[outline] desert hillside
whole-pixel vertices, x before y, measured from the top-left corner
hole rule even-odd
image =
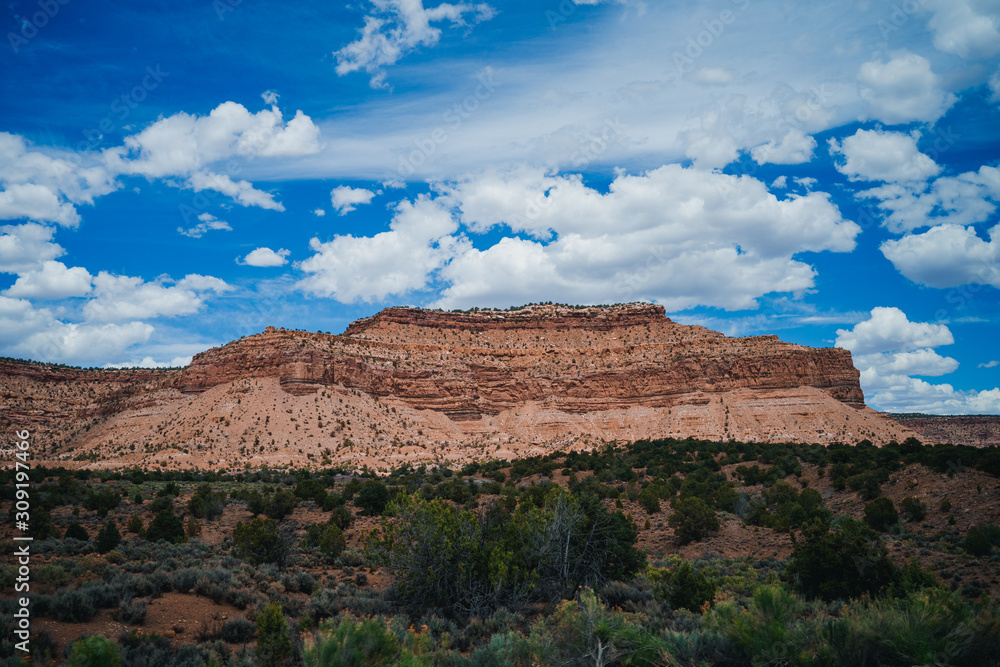
[[[585,448],[602,441],[665,437],[689,437],[785,442],[899,442],[915,433],[866,406],[850,353],[840,349],[815,349],[779,341],[776,336],[731,338],[705,328],[672,323],[658,305],[634,304],[609,307],[530,306],[516,310],[451,313],[394,307],[352,324],[342,336],[274,329],[201,353],[185,369],[153,371],[82,370],[7,360],[3,366],[3,418],[13,425],[28,424],[36,431],[37,456],[94,467],[145,466],[216,468],[274,465],[345,464],[386,468],[410,462],[461,462],[484,457],[515,458],[552,451]]]

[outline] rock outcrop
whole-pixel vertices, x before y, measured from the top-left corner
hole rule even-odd
[[[277,377],[290,393],[307,393],[335,383],[376,396],[397,398],[415,409],[439,411],[455,419],[477,419],[484,415],[495,415],[530,401],[545,402],[562,411],[578,414],[637,406],[670,407],[691,393],[718,393],[742,389],[786,389],[812,386],[847,404],[863,408],[864,399],[849,351],[834,348],[812,349],[779,341],[775,335],[732,339],[702,327],[679,325],[666,318],[662,306],[633,305],[604,308],[531,307],[515,311],[484,311],[456,314],[395,307],[354,323],[339,337],[267,330],[263,334],[200,354],[173,382],[185,392],[194,392],[244,377]]]
[[[658,305],[634,304],[609,307],[530,306],[518,310],[454,313],[395,307],[354,323],[340,336],[274,329],[198,354],[187,368],[173,371],[96,371],[89,381],[107,388],[64,409],[88,425],[63,432],[52,445],[67,455],[90,449],[123,465],[161,463],[212,467],[268,461],[310,459],[382,465],[411,461],[460,460],[483,455],[511,457],[567,446],[582,447],[604,440],[671,436],[819,442],[902,439],[913,433],[866,407],[849,351],[838,349],[813,349],[780,341],[776,336],[731,338],[704,328],[673,323]]]

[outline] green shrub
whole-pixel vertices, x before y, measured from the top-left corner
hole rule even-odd
[[[342,531],[336,523],[328,523],[325,528],[320,534],[317,543],[320,552],[327,561],[331,562],[337,559],[346,547],[346,541]]]
[[[147,612],[147,606],[146,602],[132,598],[122,600],[119,606],[117,616],[117,620],[123,623],[133,625],[140,625],[144,622]]]
[[[971,607],[956,594],[939,588],[916,592],[899,599],[868,600],[849,606],[841,618],[828,621],[824,632],[829,638],[830,663],[844,665],[993,665],[1000,659],[1000,643],[996,639],[1000,618],[994,604]]]
[[[373,516],[381,516],[385,511],[390,499],[390,495],[388,489],[384,483],[378,480],[370,480],[362,485],[358,491],[353,503],[363,510],[366,515]]]
[[[683,560],[670,572],[664,572],[657,580],[654,585],[654,592],[659,598],[667,600],[674,609],[687,609],[694,612],[699,612],[702,606],[714,598],[716,591],[716,587],[700,570],[696,571],[689,561]]]
[[[898,572],[887,555],[887,550],[879,535],[864,523],[849,519],[842,520],[832,529],[829,521],[816,519],[803,527],[801,535],[795,542],[792,555],[786,568],[786,574],[806,596],[829,600],[857,597],[864,593],[879,594],[893,582]]]
[[[367,545],[371,559],[395,571],[399,593],[414,607],[441,607],[463,616],[479,616],[501,607],[518,608],[532,598],[556,600],[572,595],[582,586],[597,586],[606,581],[634,576],[645,564],[645,556],[634,547],[638,534],[634,524],[620,512],[608,512],[596,496],[577,496],[555,486],[544,495],[540,506],[523,503],[513,513],[500,501],[478,512],[461,510],[443,501],[408,497],[393,508],[397,521],[384,521],[380,533]]]
[[[154,499],[147,508],[154,516],[163,511],[164,510],[173,511],[174,504],[173,501],[173,496],[159,496]]]
[[[949,500],[946,498],[941,501],[939,508],[941,512],[945,513],[949,513],[952,509],[952,505]]]
[[[52,602],[52,609],[57,620],[64,622],[75,623],[87,621],[96,614],[96,610],[89,597],[78,589],[60,591]]]
[[[68,582],[68,575],[62,566],[53,564],[46,564],[36,567],[32,573],[32,579],[41,585],[53,589],[59,589],[64,587]],[[14,585],[13,577],[10,582],[9,586],[3,586],[6,588],[13,589]],[[0,585],[4,585],[4,582],[0,581]]]
[[[817,640],[801,622],[807,607],[806,603],[780,585],[766,585],[757,587],[747,608],[742,610],[732,601],[721,602],[705,616],[704,625],[722,634],[735,644],[744,655],[744,659],[735,664],[789,664],[793,665],[810,664],[809,659],[814,650],[810,645]]]
[[[668,519],[668,524],[674,529],[674,533],[681,545],[702,539],[712,532],[716,532],[721,528],[714,509],[699,497],[690,497],[674,500],[673,512]]]
[[[329,521],[334,523],[342,530],[346,530],[354,523],[354,516],[350,510],[344,505],[343,504],[334,507],[330,510],[332,514]]]
[[[298,499],[291,492],[283,490],[279,490],[270,497],[264,512],[269,518],[280,521],[292,513],[298,503]]]
[[[918,499],[913,497],[907,497],[902,500],[901,505],[902,514],[904,519],[909,522],[920,522],[924,520],[927,514],[927,506]]]
[[[141,534],[145,528],[141,516],[138,514],[133,514],[126,525],[126,531],[130,533]]]
[[[879,532],[884,532],[890,527],[898,523],[899,517],[897,511],[889,498],[884,497],[880,497],[866,504],[864,509],[865,521],[870,527]]]
[[[211,520],[222,514],[225,506],[225,492],[214,492],[210,483],[206,482],[198,486],[188,503],[188,508],[191,514],[196,517]]]
[[[639,493],[638,500],[648,514],[654,514],[661,511],[660,498],[660,493],[655,485],[649,485]]]
[[[105,554],[114,549],[121,543],[121,536],[116,524],[113,519],[108,519],[104,526],[96,538],[96,545],[99,553]]]
[[[496,656],[494,664],[553,665],[636,665],[650,666],[664,664],[665,653],[656,638],[642,630],[633,615],[607,610],[593,590],[582,590],[577,599],[561,602],[550,615],[536,620],[527,638],[509,635],[504,639],[513,640],[502,654]]]
[[[95,635],[82,638],[72,644],[66,667],[116,667],[121,664],[121,655],[119,649],[112,641],[101,635]]]
[[[121,501],[121,496],[118,492],[111,488],[106,488],[99,491],[90,490],[84,499],[83,506],[86,509],[97,512],[99,516],[103,517],[107,515],[110,510],[118,507]]]
[[[292,656],[292,644],[287,620],[284,615],[280,604],[276,602],[270,602],[260,613],[256,618],[257,641],[256,653],[258,664],[270,666],[289,664]]]
[[[283,567],[288,555],[289,546],[285,537],[274,520],[257,517],[245,524],[241,522],[237,524],[234,530],[232,554],[236,557],[255,565],[266,563],[273,563]]]
[[[221,636],[225,642],[232,643],[247,643],[254,639],[257,630],[256,625],[242,616],[239,616],[228,620],[223,624]]]
[[[335,626],[332,618],[322,624],[319,632],[311,643],[307,644],[303,652],[304,667],[387,667],[399,664],[398,658],[401,651],[400,642],[384,624],[374,619],[356,621],[344,615]]]
[[[146,532],[146,539],[152,542],[163,540],[177,544],[186,542],[186,536],[181,519],[175,515],[169,509],[163,509],[158,513],[150,524]]]
[[[176,497],[180,495],[181,491],[176,482],[170,481],[165,484],[157,493],[157,497]]]
[[[971,525],[963,542],[963,547],[967,553],[974,556],[981,557],[986,557],[990,555],[993,546],[1000,545],[1000,528],[987,524]]]
[[[88,541],[90,538],[86,530],[78,522],[72,522],[67,528],[64,537],[68,539],[75,539],[83,541]]]

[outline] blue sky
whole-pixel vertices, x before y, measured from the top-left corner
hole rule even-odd
[[[4,4],[0,79],[0,355],[78,365],[179,365],[196,352],[274,326],[341,333],[349,322],[395,304],[451,308],[503,307],[541,301],[577,303],[657,302],[676,320],[739,335],[776,333],[789,342],[851,349],[870,405],[883,410],[1000,414],[999,286],[1000,282],[1000,4],[994,0],[923,0],[818,3],[762,0],[455,3],[379,0],[349,4],[215,0],[135,3],[17,0]]]

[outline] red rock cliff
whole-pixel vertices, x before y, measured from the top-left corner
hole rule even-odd
[[[341,337],[272,329],[199,355],[171,381],[184,392],[196,392],[244,377],[277,377],[289,393],[313,392],[320,386],[338,384],[378,396],[392,396],[417,409],[439,410],[456,419],[476,419],[485,414],[493,415],[527,401],[546,401],[564,412],[580,413],[635,406],[670,407],[685,393],[816,387],[842,402],[861,408],[865,402],[849,352],[839,349],[814,349],[779,341],[775,335],[733,339],[698,326],[679,325],[666,318],[661,306],[637,304],[603,308],[529,307],[518,310],[453,313],[393,307],[352,324]]]

